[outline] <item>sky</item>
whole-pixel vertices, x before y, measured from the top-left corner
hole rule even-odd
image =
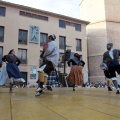
[[[79,6],[80,0],[2,0],[5,1],[13,3],[22,5],[31,7],[47,11],[60,14],[68,16],[75,18],[81,19],[80,18],[80,8]]]

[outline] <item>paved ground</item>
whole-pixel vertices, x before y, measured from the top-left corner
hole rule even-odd
[[[38,97],[35,97],[35,93],[33,88],[29,88],[15,89],[13,93],[9,93],[7,88],[0,88],[0,120],[120,120],[120,95],[115,95],[115,91],[109,92],[105,89],[95,89],[81,88],[77,89],[74,93],[71,88],[56,88],[51,92],[46,90],[46,92],[42,95]]]

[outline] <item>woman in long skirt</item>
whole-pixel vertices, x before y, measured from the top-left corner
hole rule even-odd
[[[73,85],[73,91],[75,91],[75,86],[78,85],[82,85],[83,83],[83,79],[82,68],[84,67],[85,63],[85,62],[81,60],[80,55],[77,53],[75,53],[74,56],[74,58],[70,59],[68,62],[68,66],[71,66],[72,64],[71,70],[69,74],[66,78],[66,80],[72,83]]]
[[[13,48],[11,51],[10,49],[10,53],[9,51],[8,55],[3,56],[2,61],[7,62],[6,65],[6,69],[8,76],[8,77],[10,81],[10,92],[12,92],[12,85],[15,83],[19,83],[17,84],[22,83],[26,82],[25,81],[22,76],[19,70],[18,65],[20,65],[20,61],[15,54],[15,52]]]

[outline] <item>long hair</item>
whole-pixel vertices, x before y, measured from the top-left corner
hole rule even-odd
[[[11,49],[8,54],[11,54],[14,50],[15,49]]]

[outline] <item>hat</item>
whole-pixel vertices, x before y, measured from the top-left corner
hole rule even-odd
[[[113,43],[107,43],[107,46],[113,46]]]

